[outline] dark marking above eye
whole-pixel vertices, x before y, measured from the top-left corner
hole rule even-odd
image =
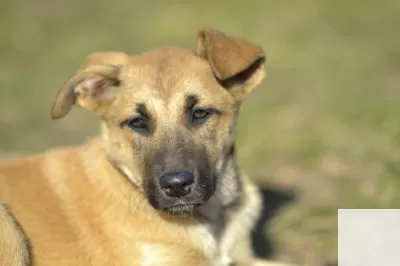
[[[188,95],[186,98],[185,106],[187,110],[189,110],[193,108],[198,102],[198,98],[194,95]]]
[[[118,87],[122,85],[122,80],[115,80],[114,86],[117,86]]]
[[[136,105],[136,112],[141,115],[141,116],[146,118],[148,119],[152,118],[151,117],[145,104],[144,103],[140,103]]]

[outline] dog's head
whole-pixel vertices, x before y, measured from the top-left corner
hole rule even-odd
[[[176,48],[165,48],[134,56],[129,56],[120,52],[104,52],[91,54],[80,69],[63,87],[58,94],[52,110],[52,119],[64,118],[74,103],[99,115],[103,121],[103,141],[105,142],[107,155],[112,164],[125,174],[127,178],[144,192],[149,202],[154,208],[177,214],[191,211],[208,200],[214,194],[218,178],[223,178],[222,165],[232,155],[234,147],[234,127],[240,104],[246,97],[264,78],[264,55],[262,49],[244,40],[228,36],[214,29],[203,29],[198,34],[195,52]]]

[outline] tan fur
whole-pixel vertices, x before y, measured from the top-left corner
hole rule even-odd
[[[0,265],[7,265],[24,266],[29,265],[29,256],[27,244],[23,233],[17,224],[4,205],[3,206],[0,201]]]
[[[258,189],[237,167],[234,154],[234,128],[240,104],[264,77],[264,56],[261,48],[213,29],[205,29],[199,32],[195,52],[177,48],[164,48],[131,57],[121,52],[101,52],[90,55],[74,76],[70,78],[58,93],[51,115],[54,120],[64,117],[75,104],[95,113],[103,120],[101,134],[84,145],[54,149],[28,158],[6,162],[0,165],[0,198],[10,206],[12,215],[0,210],[0,236],[8,241],[0,246],[10,250],[11,258],[0,252],[0,264],[7,260],[24,261],[26,254],[18,226],[12,222],[15,217],[29,240],[33,265],[127,265],[131,266],[180,265],[218,266],[241,265],[283,265],[254,259],[250,243],[250,231],[258,217],[261,205]],[[200,179],[205,182],[215,179],[214,191],[194,190],[194,197],[211,196],[196,209],[177,215],[157,209],[168,200],[152,199],[156,190],[149,192],[151,182],[158,182],[154,172],[167,165],[170,170],[184,163],[197,174],[195,166],[204,163],[197,171],[210,171]],[[195,105],[220,110],[199,126],[186,121],[187,100],[195,97]],[[140,132],[130,124],[139,107],[149,114],[150,123]],[[198,155],[205,153],[208,164]]]

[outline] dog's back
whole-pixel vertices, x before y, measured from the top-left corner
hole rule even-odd
[[[63,211],[59,203],[60,201],[54,189],[62,186],[62,183],[57,180],[58,175],[54,173],[50,175],[54,179],[48,178],[47,172],[62,171],[62,167],[66,167],[68,162],[60,160],[60,156],[68,154],[72,157],[75,153],[75,148],[67,150],[60,149],[48,151],[42,154],[27,157],[22,159],[0,162],[0,199],[4,201],[9,210],[3,209],[3,216],[0,215],[0,227],[4,228],[0,239],[7,239],[10,243],[14,239],[22,244],[21,240],[19,227],[14,228],[18,231],[13,231],[13,235],[4,233],[11,227],[13,220],[18,221],[26,237],[32,246],[32,256],[36,251],[46,250],[47,252],[40,252],[40,257],[30,258],[32,263],[43,258],[52,257],[56,254],[62,254],[63,251],[67,250],[75,255],[74,261],[79,259],[73,240],[74,234],[69,230],[67,219],[62,215]],[[55,240],[59,239],[61,233],[71,243],[66,246],[58,244]],[[3,262],[7,255],[0,252],[0,266],[7,265],[21,265],[13,263]],[[9,250],[12,248],[11,243],[6,244]],[[62,159],[68,159],[65,155]],[[58,160],[59,164],[54,164]],[[50,183],[53,179],[54,184]]]

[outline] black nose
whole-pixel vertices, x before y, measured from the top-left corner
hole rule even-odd
[[[181,197],[186,195],[190,193],[192,186],[194,182],[194,177],[192,173],[187,171],[175,171],[177,172],[172,172],[164,174],[160,179],[160,183],[161,187],[168,196],[175,197]]]

